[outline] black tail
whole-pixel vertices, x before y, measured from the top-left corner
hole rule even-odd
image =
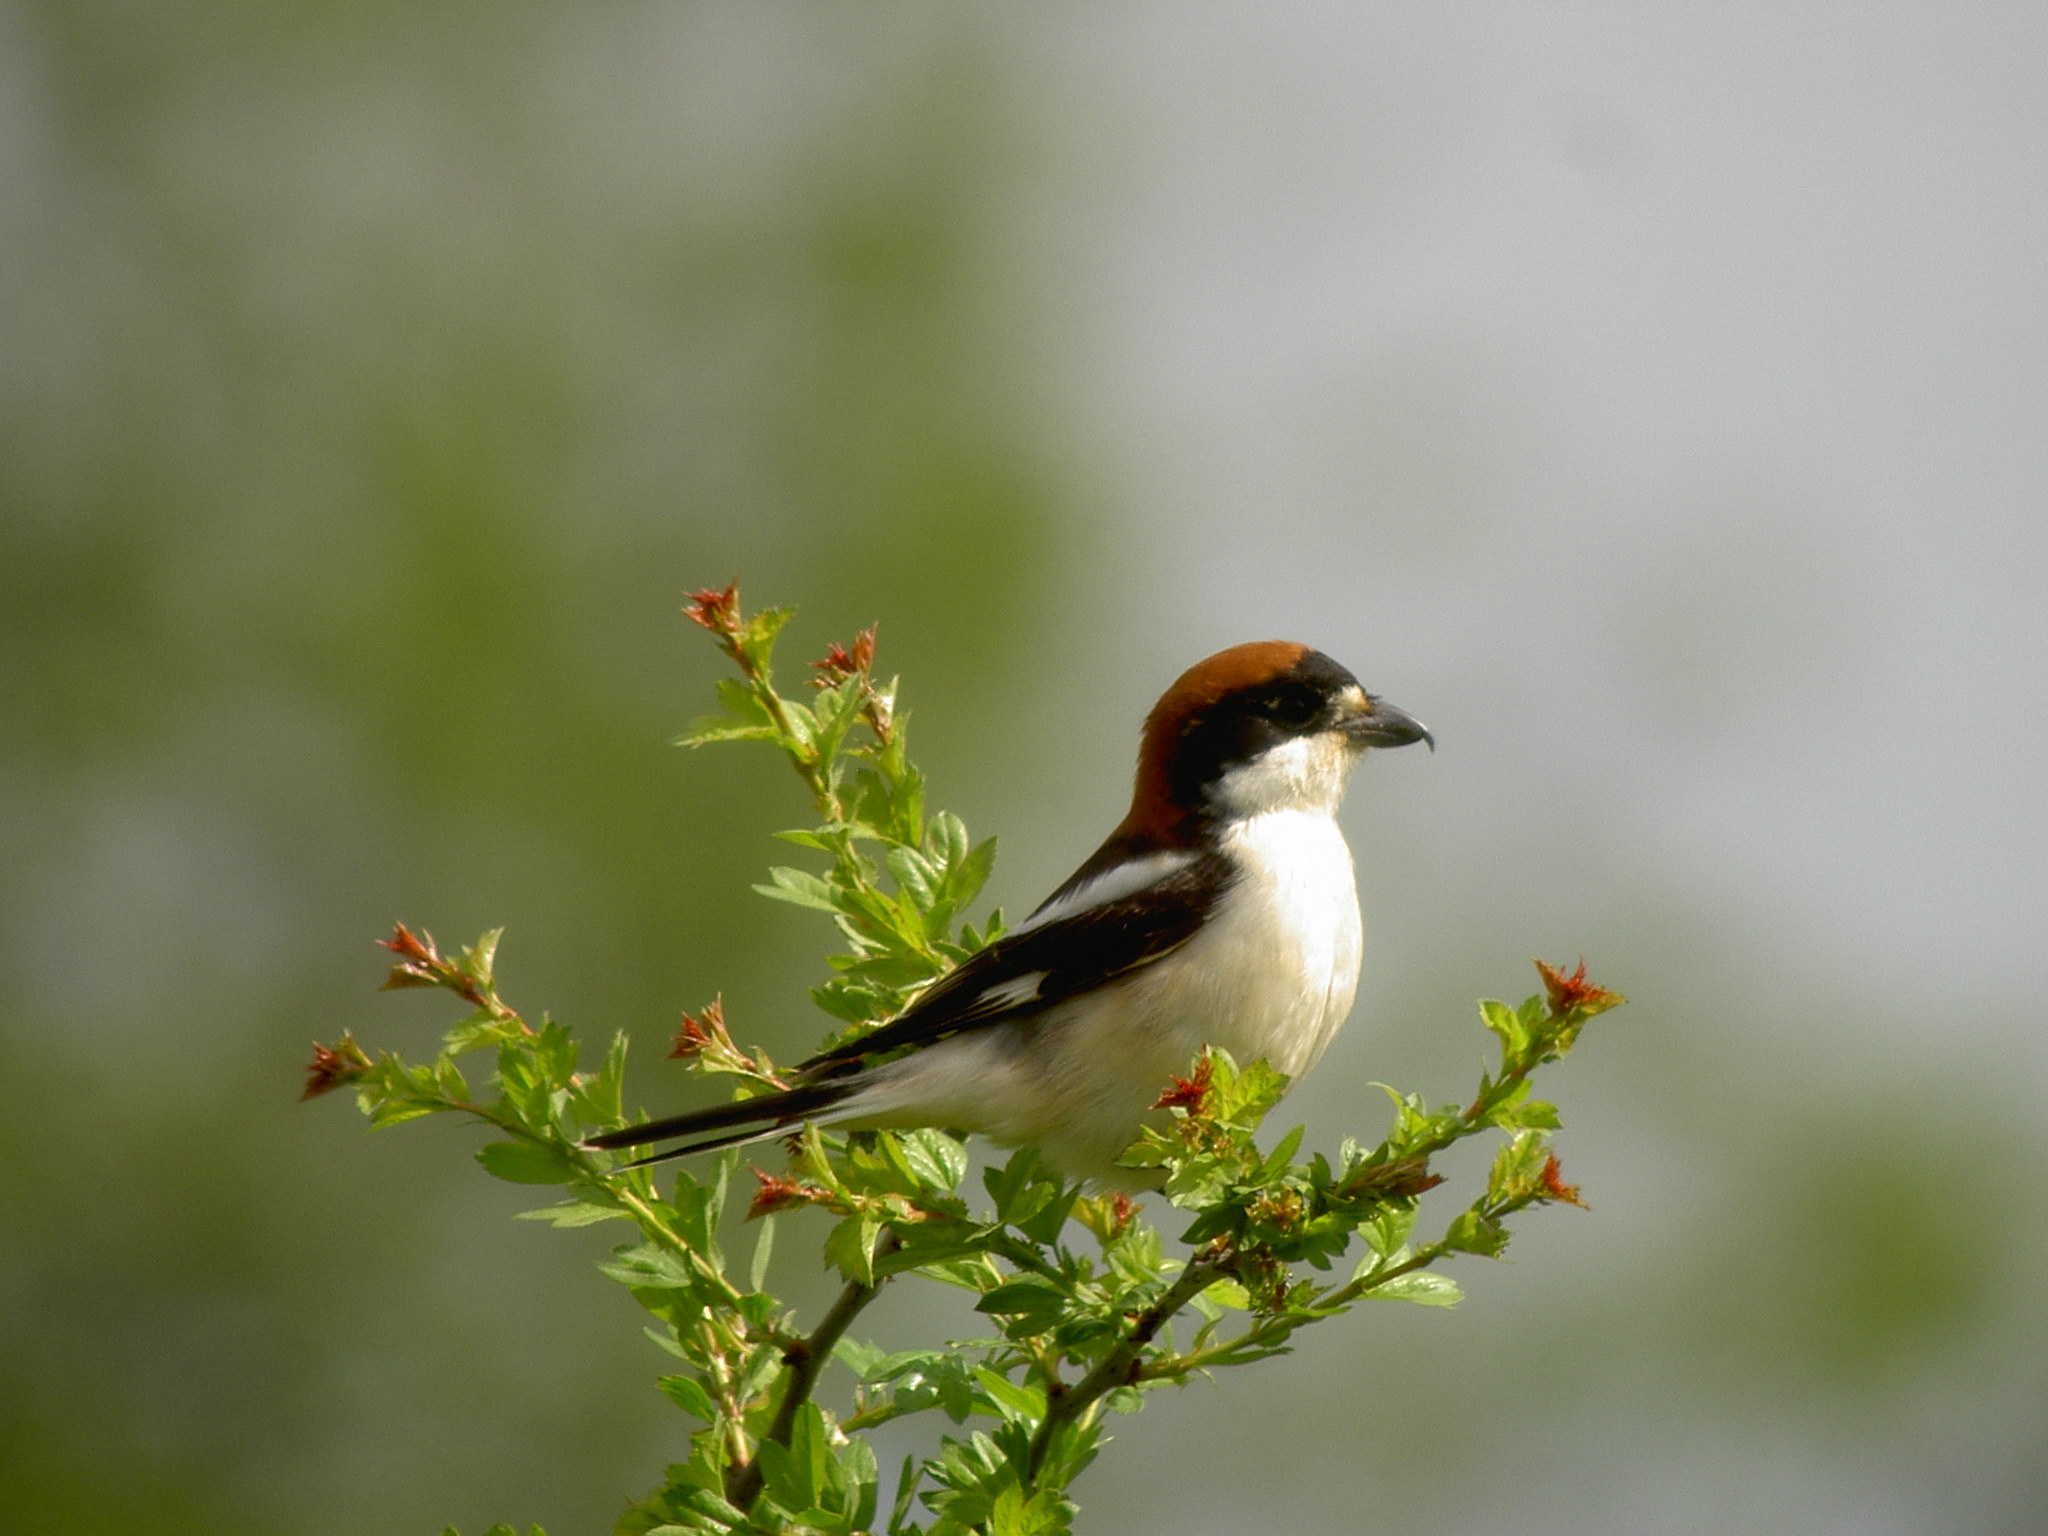
[[[731,1102],[661,1120],[640,1123],[586,1138],[585,1147],[614,1149],[715,1132],[726,1132],[663,1151],[628,1165],[636,1167],[772,1136],[845,1099],[853,1090],[853,1083],[837,1082],[802,1086],[750,1099]]]

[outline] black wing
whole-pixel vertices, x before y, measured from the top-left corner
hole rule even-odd
[[[877,1030],[809,1058],[797,1069],[809,1077],[832,1076],[869,1058],[907,1046],[926,1045],[958,1033],[1031,1016],[1166,955],[1192,939],[1232,881],[1232,866],[1218,854],[1203,854],[1166,871],[1153,884],[1033,927],[1027,926],[1002,937],[938,980],[901,1014]],[[1075,887],[1071,880],[1046,905]]]

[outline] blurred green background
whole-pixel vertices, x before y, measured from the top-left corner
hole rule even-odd
[[[1028,907],[1114,823],[1140,712],[1177,669],[1220,644],[1278,633],[1319,643],[1436,729],[1443,751],[1371,763],[1348,810],[1373,938],[1358,1019],[1293,1105],[1321,1142],[1380,1123],[1372,1078],[1451,1097],[1480,1058],[1470,998],[1528,991],[1527,956],[1576,957],[1635,998],[1564,1072],[1565,1161],[1594,1210],[1549,1213],[1450,1315],[1371,1307],[1261,1370],[1155,1402],[1077,1489],[1092,1531],[1444,1531],[2035,1532],[2048,1501],[2042,813],[2048,126],[2037,111],[2048,25],[2025,7],[1122,7],[16,3],[0,10],[0,1531],[321,1535],[539,1521],[558,1536],[603,1529],[681,1443],[631,1302],[591,1270],[606,1234],[543,1230],[436,1124],[365,1138],[346,1104],[292,1102],[314,1037],[420,1047],[447,1018],[431,998],[377,995],[378,937],[399,917],[457,943],[500,923],[511,999],[642,1043],[634,1097],[678,1102],[651,1046],[719,989],[742,1036],[801,1050],[819,928],[746,892],[798,802],[766,754],[667,748],[718,670],[680,597],[738,572],[750,601],[798,603],[792,662],[877,619],[939,801],[1005,841],[993,895]],[[936,1325],[893,1292],[879,1322],[907,1338]],[[787,1283],[818,1293],[785,1239]]]

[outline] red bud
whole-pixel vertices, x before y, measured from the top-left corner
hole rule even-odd
[[[716,634],[730,638],[739,629],[739,605],[736,577],[724,590],[706,589],[690,594],[690,602],[684,611],[688,618]]]
[[[857,634],[850,650],[833,642],[824,658],[810,664],[824,676],[816,681],[820,687],[841,683],[854,676],[868,672],[872,666],[875,648],[876,627],[870,626]]]
[[[751,1220],[781,1211],[811,1204],[824,1197],[826,1192],[820,1188],[789,1177],[772,1174],[755,1167],[753,1172],[760,1184],[745,1218]]]
[[[1547,1159],[1540,1176],[1546,1199],[1570,1204],[1582,1208],[1586,1208],[1578,1187],[1564,1182],[1561,1175],[1561,1166],[1557,1157],[1552,1153]]]
[[[347,1033],[333,1048],[315,1042],[313,1059],[306,1069],[306,1081],[301,1096],[301,1102],[325,1094],[361,1078],[372,1066],[371,1061]]]
[[[1627,1000],[1621,995],[1593,984],[1587,978],[1585,961],[1582,956],[1575,971],[1568,974],[1539,959],[1535,962],[1546,988],[1552,1013],[1560,1017],[1576,1012],[1591,1016],[1608,1010]]]
[[[1213,1080],[1212,1059],[1205,1053],[1197,1065],[1191,1078],[1172,1077],[1168,1088],[1153,1105],[1154,1109],[1182,1108],[1192,1116],[1200,1116]]]
[[[730,1043],[723,1013],[722,994],[704,1006],[700,1015],[683,1014],[681,1024],[674,1037],[668,1059],[683,1060],[693,1059],[711,1046]]]

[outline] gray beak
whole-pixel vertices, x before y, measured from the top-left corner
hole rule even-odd
[[[1369,747],[1399,747],[1419,741],[1427,743],[1433,752],[1434,742],[1430,731],[1420,722],[1399,708],[1383,700],[1368,696],[1366,709],[1346,722],[1343,728],[1353,740]]]

